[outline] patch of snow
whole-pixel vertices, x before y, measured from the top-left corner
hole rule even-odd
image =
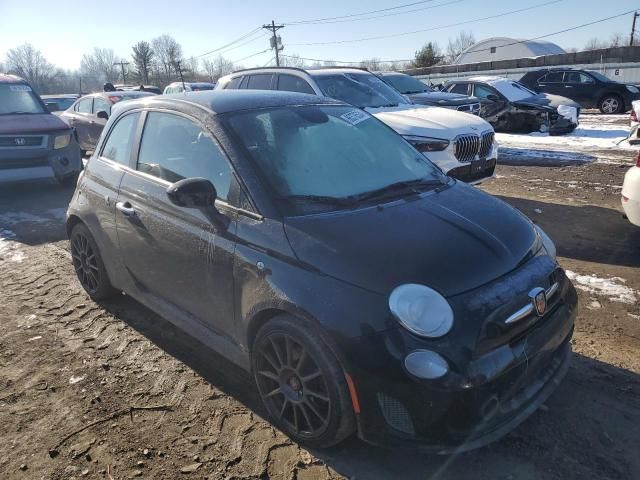
[[[31,342],[37,340],[42,339],[42,336],[36,336],[29,338],[27,341],[27,342]]]
[[[535,210],[534,208],[534,212],[540,214],[544,213],[543,212],[543,210],[541,209],[536,208]]]
[[[15,235],[12,231],[0,228],[0,260],[6,260],[17,263],[21,262],[26,258],[23,252],[18,249],[19,244],[12,239],[15,239]]]
[[[636,300],[636,294],[633,289],[625,285],[626,280],[620,277],[612,277],[608,279],[600,278],[595,275],[583,275],[567,270],[566,274],[569,279],[572,280],[577,288],[596,295],[608,297],[610,301],[613,301],[630,304],[635,304]]]
[[[627,313],[628,316],[635,319],[639,319],[640,321],[640,315],[636,315],[631,313]]]
[[[86,378],[86,376],[72,376],[69,380],[69,384],[76,384],[80,382]]]
[[[601,308],[601,303],[594,299],[592,299],[590,303],[587,306],[588,309],[592,310],[596,310]]]

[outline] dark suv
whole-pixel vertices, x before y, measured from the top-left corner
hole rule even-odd
[[[619,83],[598,72],[587,70],[561,69],[545,69],[526,73],[519,82],[537,92],[560,95],[574,100],[584,108],[598,108],[603,114],[617,114],[627,112],[631,107],[631,102],[640,99],[640,90],[636,86]]]
[[[81,167],[80,150],[73,131],[66,123],[57,116],[50,113],[40,98],[26,81],[16,76],[0,74],[0,181],[11,181],[53,176],[63,185],[73,186]]]

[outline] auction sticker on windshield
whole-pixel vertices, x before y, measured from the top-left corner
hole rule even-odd
[[[370,116],[364,112],[360,110],[352,110],[340,116],[344,120],[352,125],[356,125],[370,118]]]
[[[32,91],[31,87],[27,85],[10,85],[9,87],[11,91],[25,92],[29,92]]]

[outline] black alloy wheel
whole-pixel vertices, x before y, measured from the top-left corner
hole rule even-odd
[[[115,292],[108,279],[105,268],[97,247],[93,238],[86,227],[82,224],[76,224],[73,229],[70,236],[70,242],[72,261],[76,274],[81,285],[91,298],[96,299],[103,299],[112,296]]]
[[[316,447],[326,447],[337,443],[353,432],[355,423],[343,373],[334,357],[322,346],[305,332],[298,331],[300,322],[296,326],[291,317],[284,317],[263,327],[257,336],[252,353],[254,376],[262,401],[273,420],[288,435],[299,442]]]

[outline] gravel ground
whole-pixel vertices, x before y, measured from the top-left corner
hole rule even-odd
[[[622,218],[619,200],[621,182],[632,155],[622,150],[613,161],[568,166],[499,166],[498,177],[481,188],[522,210],[539,224],[556,240],[561,264],[571,272],[579,289],[580,306],[573,343],[574,357],[567,378],[543,407],[503,440],[473,452],[447,457],[372,447],[354,438],[337,448],[308,452],[268,424],[249,376],[126,296],[98,306],[83,293],[72,272],[63,225],[64,213],[70,193],[46,181],[0,188],[0,439],[0,478],[19,479],[124,478],[295,479],[426,479],[640,479],[640,315],[640,231]]]

